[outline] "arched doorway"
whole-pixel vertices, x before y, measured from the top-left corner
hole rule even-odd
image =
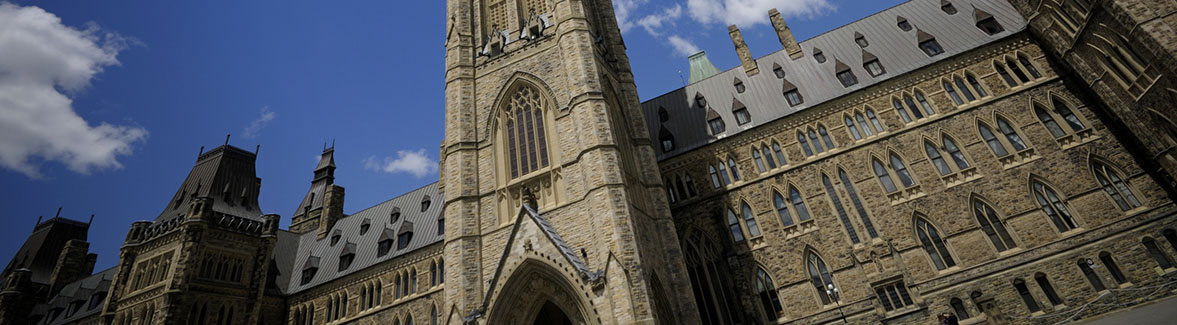
[[[489,306],[488,324],[526,324],[589,325],[596,324],[600,321],[592,313],[590,303],[583,299],[586,295],[579,292],[566,275],[559,272],[557,268],[538,260],[530,259],[517,266]]]
[[[549,301],[544,304],[535,318],[534,325],[572,325],[572,323],[568,316],[558,307]]]

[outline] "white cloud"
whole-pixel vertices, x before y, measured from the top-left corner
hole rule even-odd
[[[136,41],[111,32],[103,32],[94,24],[89,24],[84,31],[63,25],[60,18],[37,7],[24,7],[0,1],[0,166],[13,170],[34,178],[40,177],[39,161],[58,161],[77,173],[87,174],[94,169],[115,169],[123,167],[116,158],[132,154],[132,144],[146,139],[148,132],[141,127],[113,125],[103,122],[93,126],[76,113],[69,96],[85,89],[92,78],[106,67],[119,65],[116,55]]]
[[[785,17],[811,17],[835,9],[827,0],[687,0],[687,9],[694,20],[702,24],[722,23],[726,25],[735,24],[745,28],[761,24],[768,24],[768,11],[776,7]]]
[[[683,56],[689,56],[699,52],[700,48],[690,41],[681,37],[677,35],[671,35],[667,40],[674,48],[677,53]]]
[[[652,36],[657,37],[661,34],[659,30],[665,25],[673,25],[677,19],[681,18],[683,10],[682,6],[677,3],[674,7],[664,8],[662,12],[646,16],[638,20],[636,24],[642,27]]]
[[[362,160],[366,169],[374,171],[392,174],[401,173],[406,173],[412,175],[417,178],[422,178],[438,171],[438,163],[425,155],[425,149],[419,149],[415,151],[402,150],[396,152],[396,158],[390,157],[386,157],[382,159],[372,156]]]
[[[243,136],[248,139],[256,138],[260,133],[260,131],[274,119],[276,118],[276,113],[270,110],[268,106],[266,106],[261,109],[260,116],[256,119],[252,121],[250,125],[243,130]]]
[[[632,15],[634,14],[634,10],[639,6],[648,2],[648,0],[615,0],[613,2],[614,10],[618,23],[620,29],[623,33],[627,32],[635,26],[634,22],[630,20]]]

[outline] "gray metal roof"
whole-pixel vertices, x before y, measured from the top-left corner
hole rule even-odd
[[[46,284],[50,282],[52,272],[56,268],[60,254],[69,240],[87,241],[89,224],[59,217],[55,217],[38,223],[33,231],[0,275],[6,278],[12,271],[23,268],[31,271],[31,282]]]
[[[792,61],[786,51],[782,50],[757,59],[760,73],[749,78],[740,66],[644,102],[643,109],[652,138],[657,139],[664,125],[674,138],[675,148],[668,152],[656,151],[659,160],[683,153],[808,108],[973,49],[1023,30],[1027,22],[1006,0],[952,0],[958,12],[950,15],[942,11],[940,0],[911,0],[800,43],[804,56]],[[772,71],[775,63],[785,72],[785,79],[795,85],[804,99],[804,103],[790,108],[783,95],[784,82]],[[976,27],[977,9],[992,15],[1006,30],[990,36]],[[933,36],[946,52],[930,58],[918,46],[921,32]],[[844,62],[859,80],[858,84],[844,88],[835,76],[837,62]],[[864,51],[878,58],[887,72],[877,77],[872,77],[863,66]],[[726,127],[725,132],[712,136],[707,125],[707,109],[713,109],[722,119]],[[733,102],[737,99],[747,106],[752,122],[739,126],[732,112]],[[855,33],[861,33],[870,44],[864,49],[855,42]],[[896,26],[901,16],[914,27],[909,31],[905,31]],[[812,55],[818,48],[828,59],[823,63],[817,62]],[[737,78],[747,87],[744,93],[738,94],[733,84]],[[700,108],[695,105],[697,95],[705,96],[708,108]],[[669,118],[666,123],[657,118],[660,107],[667,110]]]
[[[190,173],[156,220],[164,220],[185,214],[188,208],[188,202],[195,197],[209,197],[214,200],[213,211],[219,212],[234,216],[257,220],[263,215],[258,205],[258,194],[260,190],[260,178],[256,177],[256,154],[226,144],[201,154]]]
[[[100,313],[105,301],[100,301],[95,305],[91,305],[91,299],[95,299],[94,294],[100,294],[96,299],[104,300],[114,276],[116,268],[111,268],[103,271],[64,286],[59,293],[43,306],[38,306],[37,310],[43,310],[47,311],[60,310],[53,319],[48,319],[45,324],[64,324],[88,317]],[[68,314],[70,303],[80,302],[80,308],[72,314]]]
[[[325,283],[346,275],[442,241],[445,236],[438,234],[439,220],[442,216],[443,199],[438,189],[438,183],[433,183],[339,220],[322,240],[317,239],[317,231],[299,235],[287,232],[280,232],[278,246],[275,250],[275,261],[280,271],[278,284],[284,294],[293,294]],[[396,244],[386,256],[378,256],[378,244],[384,234],[390,230],[394,234],[403,229],[411,227],[413,234],[410,243],[403,249],[397,249]],[[355,257],[349,268],[339,272],[338,265],[341,254],[348,248],[354,248]],[[301,284],[301,274],[309,261],[311,266],[317,264],[318,270],[313,279],[305,285]],[[331,237],[338,231],[341,237],[333,246]],[[361,234],[361,227],[366,221],[369,225],[367,232]],[[393,221],[391,217],[393,211],[400,211],[399,218]],[[422,205],[425,200],[430,200],[429,207],[422,212]]]

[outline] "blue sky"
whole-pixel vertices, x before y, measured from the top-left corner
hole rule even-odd
[[[64,217],[83,221],[96,214],[90,233],[91,251],[100,254],[96,271],[113,266],[130,222],[152,219],[161,212],[194,163],[200,147],[213,148],[231,134],[230,144],[251,150],[261,144],[257,173],[262,179],[261,206],[264,212],[283,215],[283,229],[308,186],[323,143],[336,141],[337,183],[347,188],[345,212],[350,214],[436,180],[439,145],[443,135],[444,1],[158,1],[154,0],[102,1],[50,0],[0,3],[0,185],[0,204],[6,226],[0,229],[0,263],[6,264],[28,235],[39,216],[52,217],[60,205]],[[806,39],[891,6],[901,1],[797,0],[614,0],[642,100],[652,98],[681,87],[687,73],[686,54],[703,49],[721,70],[738,65],[726,26],[738,23],[754,56],[759,57],[781,49],[765,13],[770,8],[780,8],[798,39]]]

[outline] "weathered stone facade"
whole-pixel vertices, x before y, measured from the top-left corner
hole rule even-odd
[[[649,120],[679,118],[692,112],[642,110],[610,0],[447,0],[446,108],[439,183],[403,196],[352,215],[343,215],[344,188],[334,184],[333,148],[327,149],[288,232],[277,229],[278,217],[257,212],[253,155],[227,145],[213,151],[251,162],[230,175],[202,179],[205,153],[161,219],[133,224],[115,268],[84,278],[93,261],[83,241],[69,241],[48,287],[63,294],[23,316],[35,286],[27,269],[13,269],[0,295],[0,321],[64,324],[704,324],[933,323],[939,314],[956,314],[965,324],[1052,323],[1097,315],[1166,297],[1177,284],[1177,225],[1174,184],[1177,175],[1177,91],[1173,81],[1177,3],[1133,0],[1010,0],[1027,24],[1009,33],[985,20],[993,16],[975,7],[934,0],[915,0],[944,15],[965,15],[993,39],[928,64],[875,74],[868,63],[885,49],[867,46],[860,33],[845,41],[862,47],[863,69],[878,81],[857,88],[839,75],[845,93],[821,100],[799,80],[788,81],[783,68],[752,57],[737,27],[728,28],[741,63],[729,94],[743,94],[756,78],[779,78],[785,86],[771,106],[794,107],[789,91],[805,89],[813,105],[752,125],[736,114],[749,100],[731,106],[739,132],[726,132],[712,106],[698,102],[708,142],[678,153],[674,138],[697,130],[651,130]],[[797,43],[778,11],[767,12],[789,60],[818,60],[819,50]],[[892,21],[931,57],[944,54],[923,47],[930,36],[909,15]],[[81,292],[94,291],[99,312],[74,316]],[[851,70],[833,48],[826,47],[834,73]],[[950,44],[953,33],[930,30]],[[418,202],[422,217],[407,220]],[[429,210],[434,198],[445,209]]]

